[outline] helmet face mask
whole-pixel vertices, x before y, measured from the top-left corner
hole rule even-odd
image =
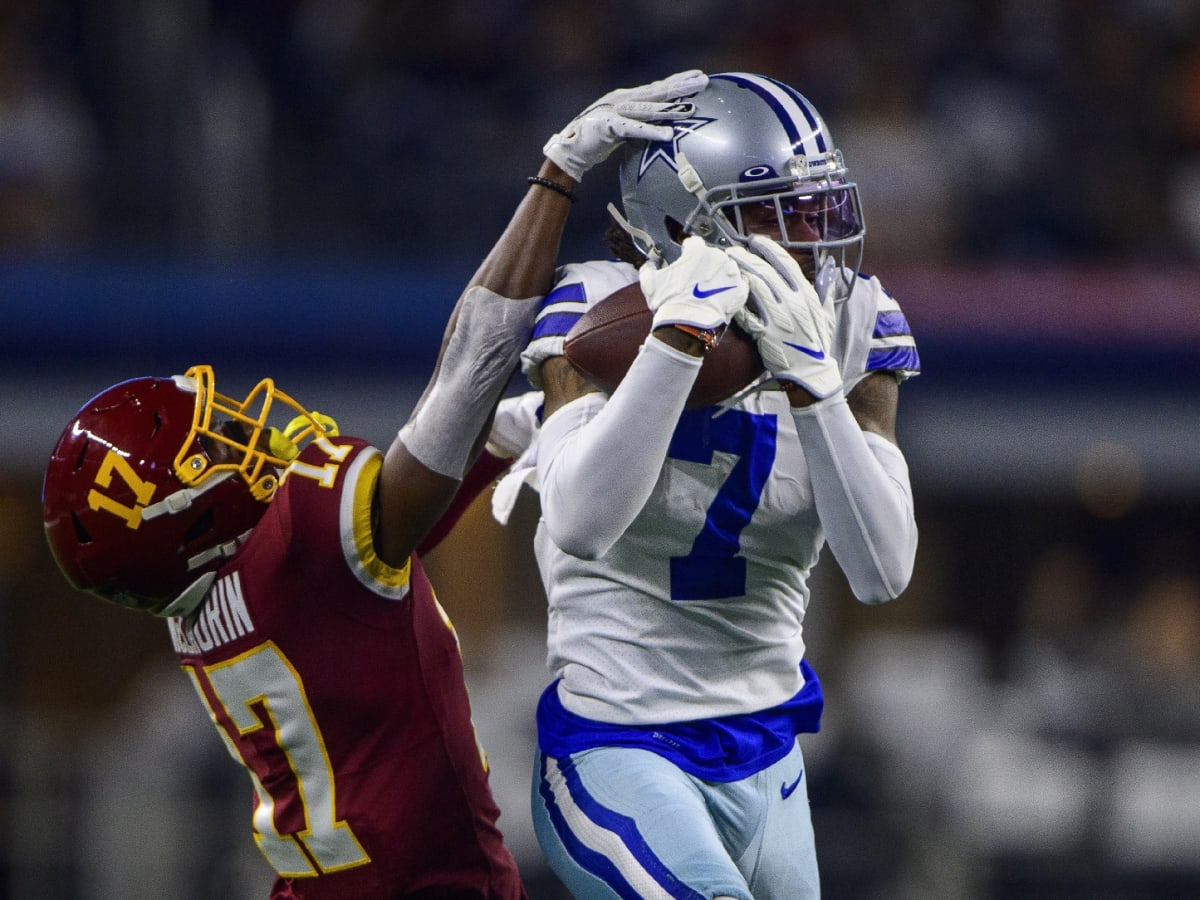
[[[861,216],[856,189],[837,183],[826,185],[797,185],[793,179],[774,179],[771,190],[764,192],[738,184],[710,190],[705,200],[708,216],[734,232],[726,236],[729,241],[745,242],[749,235],[770,232],[785,246],[804,249],[841,247],[857,243],[861,237]]]
[[[694,233],[717,245],[745,244],[752,233],[765,234],[791,250],[811,278],[833,282],[838,275],[847,289],[859,269],[865,227],[856,183],[850,180],[840,151],[833,147],[827,126],[809,101],[791,88],[764,76],[742,73],[712,75],[706,88],[687,99],[694,107],[692,116],[673,123],[675,134],[670,142],[631,141],[624,147],[621,168],[623,210],[636,246],[649,257],[671,261],[679,255],[681,236]]]
[[[175,378],[137,378],[108,388],[83,406],[63,433],[50,457],[43,487],[43,517],[48,543],[69,583],[127,608],[160,614],[173,600],[219,566],[263,515],[278,486],[279,472],[297,452],[294,443],[265,425],[273,405],[301,413],[287,428],[320,438],[331,430],[265,379],[241,403],[216,392],[211,367],[198,366]]]
[[[295,455],[295,442],[326,433],[329,424],[316,421],[312,414],[275,386],[271,379],[262,379],[242,401],[216,391],[212,367],[196,365],[182,377],[182,383],[192,387],[197,395],[190,438],[198,438],[198,446],[189,440],[184,443],[174,461],[175,472],[189,487],[199,487],[209,479],[224,473],[236,473],[245,481],[255,499],[269,502],[278,486],[277,470],[284,468]],[[277,401],[298,414],[283,431],[272,433],[269,422]],[[289,440],[279,441],[278,434],[286,434]]]

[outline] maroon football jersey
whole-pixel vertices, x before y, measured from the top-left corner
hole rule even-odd
[[[174,648],[232,755],[249,770],[255,790],[253,838],[278,874],[272,898],[525,898],[515,863],[502,841],[484,759],[473,728],[457,639],[415,555],[403,570],[388,566],[375,556],[370,530],[372,497],[382,464],[381,452],[356,439],[337,437],[313,442],[291,465],[273,502],[242,548],[220,571],[206,600],[190,618],[169,619]]]

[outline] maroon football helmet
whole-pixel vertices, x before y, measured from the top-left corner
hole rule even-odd
[[[332,420],[304,409],[265,378],[240,403],[215,391],[211,366],[194,366],[184,376],[138,378],[112,386],[86,403],[66,428],[51,455],[43,486],[43,517],[48,540],[56,560],[72,585],[128,608],[170,616],[177,597],[205,592],[218,567],[262,517],[278,486],[281,471],[296,454],[299,440],[336,434]],[[277,400],[297,414],[283,431],[268,427],[268,418]]]

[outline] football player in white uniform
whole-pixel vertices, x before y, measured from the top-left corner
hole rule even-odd
[[[539,743],[532,792],[534,825],[549,863],[577,898],[815,898],[820,886],[799,734],[818,730],[824,697],[817,676],[805,660],[803,622],[809,598],[808,577],[826,540],[859,601],[879,604],[900,595],[912,574],[917,538],[907,465],[894,437],[898,385],[919,371],[918,354],[903,313],[877,280],[859,275],[864,228],[858,193],[821,117],[806,97],[760,74],[711,75],[703,89],[679,100],[687,114],[674,120],[671,141],[627,141],[622,151],[623,228],[632,238],[624,259],[563,266],[523,358],[530,379],[545,392],[539,432],[529,398],[506,401],[493,432],[494,447],[525,455],[509,479],[529,478],[540,492],[542,512],[534,545],[548,599],[548,662],[555,675],[537,709]],[[639,278],[654,318],[651,335],[612,395],[599,392],[563,357],[563,337],[586,308]],[[685,411],[684,404],[706,349],[732,321],[754,336],[768,372],[760,384],[720,406]],[[557,160],[570,148],[570,129],[553,136],[545,153]],[[500,519],[514,491],[503,483],[495,496]],[[537,432],[531,445],[510,438]]]

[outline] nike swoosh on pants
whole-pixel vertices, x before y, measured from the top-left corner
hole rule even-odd
[[[785,783],[781,785],[781,796],[785,801],[797,789],[803,777],[803,769],[797,777],[790,785]]]

